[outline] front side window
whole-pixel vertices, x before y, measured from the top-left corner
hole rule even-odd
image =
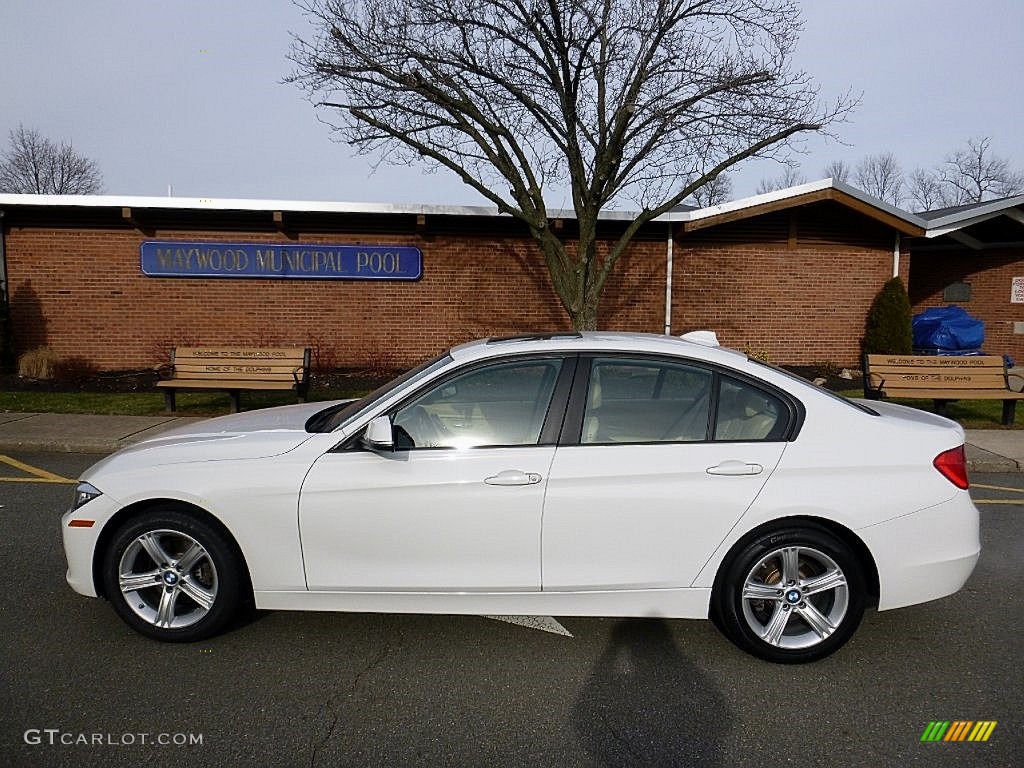
[[[562,364],[562,359],[533,359],[492,364],[457,375],[429,389],[401,408],[396,414],[393,421],[399,446],[412,448],[465,448],[481,446],[520,446],[537,445]]]
[[[713,375],[710,370],[682,364],[650,360],[626,360],[610,358],[597,358],[592,361],[581,438],[583,444],[645,443],[656,442],[694,442],[707,440]]]

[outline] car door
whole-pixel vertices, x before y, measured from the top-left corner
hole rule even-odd
[[[395,442],[394,452],[369,451],[355,439],[316,460],[303,485],[298,506],[308,588],[314,590],[470,591],[537,591],[540,587],[540,522],[546,483],[576,361],[559,355],[495,361],[458,371],[408,397],[391,412]]]
[[[795,408],[779,393],[697,363],[622,355],[581,358],[579,379],[563,439],[552,464],[545,507],[543,538],[543,587],[544,591],[669,588],[689,586],[708,558],[759,493],[781,457]]]

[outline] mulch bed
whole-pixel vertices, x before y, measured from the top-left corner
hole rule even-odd
[[[45,380],[25,378],[10,374],[0,375],[0,390],[7,391],[127,393],[138,392],[158,392],[155,385],[159,378],[154,370],[136,370],[131,371],[114,371],[64,376]],[[390,379],[394,374],[353,370],[340,370],[331,372],[313,373],[311,381],[311,389],[339,389],[355,391],[371,390]]]
[[[10,374],[0,375],[0,390],[7,391],[128,393],[157,391],[155,384],[159,378],[156,372],[150,369],[140,370],[116,371],[62,375],[58,378],[43,380],[25,378]],[[384,383],[401,371],[386,372],[346,369],[333,371],[313,373],[310,389],[339,389],[349,391],[369,391]],[[807,366],[785,366],[786,370],[812,381],[820,376],[826,380],[824,386],[831,390],[851,390],[861,386],[860,376],[856,375],[851,379],[845,379],[831,372],[822,372],[819,368]]]

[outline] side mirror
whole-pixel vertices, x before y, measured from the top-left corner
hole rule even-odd
[[[392,423],[388,416],[383,415],[374,418],[369,423],[361,440],[363,446],[370,450],[379,451],[394,451],[394,439]]]

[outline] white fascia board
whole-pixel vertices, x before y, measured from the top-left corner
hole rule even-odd
[[[931,220],[927,225],[928,231],[926,237],[931,238],[973,225],[1000,215],[1005,215],[1014,218],[1021,213],[1015,209],[1024,204],[1024,194],[1015,197],[983,204],[936,219]]]
[[[869,205],[923,229],[927,227],[927,222],[919,217],[884,201],[873,197],[856,188],[831,178],[826,178],[820,180],[720,204],[697,210],[670,214],[656,218],[655,221],[694,221],[723,214],[799,197],[804,195],[829,189],[840,191]]]
[[[787,199],[830,188],[834,185],[831,179],[825,179],[792,187],[723,203],[692,211],[667,214],[663,217],[658,217],[655,221],[671,220],[678,221],[694,221]],[[676,218],[666,218],[672,215]]]
[[[392,214],[472,216],[488,217],[507,216],[492,206],[478,206],[355,202],[250,199],[242,198],[199,198],[104,195],[64,195],[0,194],[0,207],[12,206],[116,208],[243,211],[375,214]],[[637,217],[637,212],[621,210],[602,211],[598,219],[608,221],[631,221]],[[548,210],[548,218],[573,220],[577,217],[572,209]]]
[[[832,187],[856,198],[862,202],[924,229],[928,228],[928,221],[914,214],[878,198],[872,196],[861,190],[840,181],[833,181]]]
[[[29,205],[44,207],[74,206],[81,207],[117,207],[195,210],[278,211],[302,212],[461,215],[492,216],[498,215],[496,208],[484,206],[452,206],[382,203],[247,199],[124,196],[98,195],[50,195],[0,194],[0,207]]]

